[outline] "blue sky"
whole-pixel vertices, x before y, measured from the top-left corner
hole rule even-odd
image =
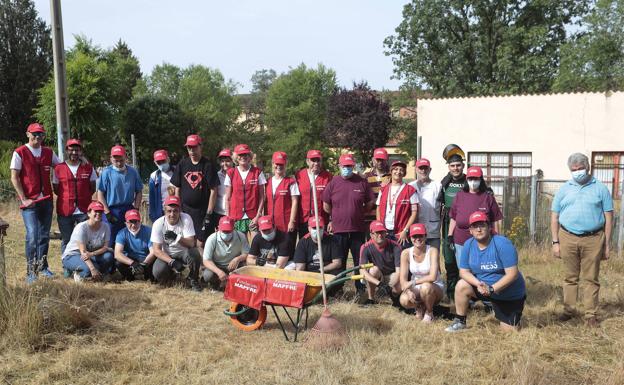
[[[192,64],[200,64],[219,69],[225,77],[240,83],[239,92],[249,92],[250,78],[256,70],[273,68],[279,73],[303,63],[315,67],[319,62],[335,70],[340,84],[349,88],[353,81],[366,80],[373,89],[398,89],[400,81],[391,79],[393,68],[391,58],[384,55],[383,39],[392,34],[401,21],[404,1],[392,0],[333,0],[262,0],[203,1],[181,0],[62,0],[65,44],[66,49],[74,44],[73,34],[84,34],[100,47],[112,47],[119,38],[127,42],[139,60],[143,73],[149,73],[156,64],[167,62],[183,67]],[[34,0],[39,16],[50,23],[50,0]]]

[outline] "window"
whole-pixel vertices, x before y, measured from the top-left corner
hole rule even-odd
[[[496,195],[503,196],[504,179],[510,177],[530,177],[532,173],[532,154],[529,152],[515,153],[493,152],[472,152],[468,154],[468,166],[478,166],[483,169],[484,177]]]
[[[593,176],[606,185],[614,198],[618,199],[622,199],[622,182],[624,179],[624,152],[592,152],[591,167]]]

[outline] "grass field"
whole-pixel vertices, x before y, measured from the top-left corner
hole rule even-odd
[[[180,288],[162,288],[142,282],[120,283],[75,284],[72,280],[57,278],[28,287],[24,286],[23,224],[18,211],[4,207],[0,215],[12,224],[5,242],[9,288],[0,302],[0,384],[359,384],[624,384],[624,261],[612,259],[601,266],[601,329],[587,329],[580,320],[561,325],[555,320],[561,309],[561,263],[551,259],[546,250],[527,248],[520,251],[520,267],[527,279],[528,295],[522,331],[509,334],[500,333],[494,317],[477,310],[469,315],[469,330],[453,335],[443,332],[449,321],[440,320],[426,326],[384,304],[365,309],[346,299],[331,303],[331,310],[347,329],[351,342],[340,351],[320,353],[306,348],[302,343],[287,343],[271,313],[264,330],[244,333],[234,328],[222,312],[228,305],[219,292],[194,293]],[[60,240],[51,241],[51,267],[60,276]],[[318,318],[320,307],[311,309],[311,324]]]

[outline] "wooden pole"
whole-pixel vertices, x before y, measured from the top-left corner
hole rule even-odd
[[[0,290],[6,289],[6,273],[5,256],[4,239],[6,235],[6,231],[10,225],[0,218]]]

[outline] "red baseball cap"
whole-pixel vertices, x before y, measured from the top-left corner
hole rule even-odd
[[[185,146],[187,146],[194,147],[202,144],[202,140],[200,136],[195,134],[190,134],[192,135],[188,135],[186,139]]]
[[[489,219],[486,213],[485,213],[481,211],[475,211],[470,215],[469,220],[469,225],[471,225],[474,223],[481,222],[485,222],[489,223]]]
[[[306,157],[307,159],[322,158],[322,154],[321,151],[317,150],[309,150]]]
[[[387,231],[386,227],[384,225],[381,221],[375,220],[371,222],[370,227],[370,232],[374,233],[378,232]]]
[[[102,203],[98,201],[93,201],[89,204],[88,208],[88,212],[90,210],[101,212],[105,211],[104,210],[104,207]]]
[[[170,205],[181,206],[181,201],[179,197],[174,195],[171,195],[165,199],[164,205],[166,206]]]
[[[416,165],[417,169],[418,168],[422,166],[430,167],[430,162],[428,159],[424,158],[421,158],[417,160],[415,165]]]
[[[125,156],[126,154],[126,152],[124,147],[120,145],[115,145],[117,146],[113,146],[111,149],[110,155],[113,156]]]
[[[415,235],[426,235],[426,228],[424,224],[419,223],[415,223],[410,226],[409,233],[410,237],[412,237]]]
[[[232,153],[230,149],[229,148],[225,148],[220,151],[217,158],[227,157],[230,158],[232,157]]]
[[[477,166],[473,166],[468,168],[466,175],[467,178],[481,178],[483,175],[483,173],[481,168]]]
[[[352,154],[344,154],[339,157],[339,165],[342,166],[355,166],[355,162]]]
[[[252,152],[247,144],[240,144],[235,146],[234,151],[237,155],[249,154]]]
[[[265,230],[272,229],[273,227],[273,221],[271,216],[263,216],[259,218],[258,222],[258,226],[259,230]]]
[[[286,153],[281,151],[276,151],[278,152],[274,152],[272,156],[272,162],[276,164],[280,164],[282,165],[286,164],[287,160],[287,155]]]
[[[69,139],[66,144],[66,148],[70,147],[71,146],[77,146],[75,145],[82,147],[80,140],[76,139]]]
[[[401,166],[405,168],[407,168],[407,164],[404,162],[400,160],[399,160],[392,162],[391,168],[394,168],[396,166]]]
[[[27,132],[33,133],[38,132],[45,133],[45,130],[43,126],[39,123],[31,123],[27,128]]]
[[[140,221],[141,219],[141,217],[139,211],[135,209],[130,209],[132,210],[128,210],[125,214],[125,220],[128,221],[132,220],[136,220]]]
[[[388,160],[388,154],[385,148],[378,148],[374,150],[373,158],[375,159],[379,159]]]
[[[161,150],[156,150],[153,155],[154,162],[155,161],[162,161],[167,159],[168,155],[167,151],[163,149],[159,149]]]
[[[317,224],[316,218],[313,216],[309,218],[308,222],[308,226],[314,228],[316,228]],[[318,225],[321,227],[325,226],[324,220],[323,217],[319,217]]]
[[[219,231],[224,231],[229,232],[234,230],[234,220],[226,216],[222,216],[219,221],[219,223],[218,227]]]

